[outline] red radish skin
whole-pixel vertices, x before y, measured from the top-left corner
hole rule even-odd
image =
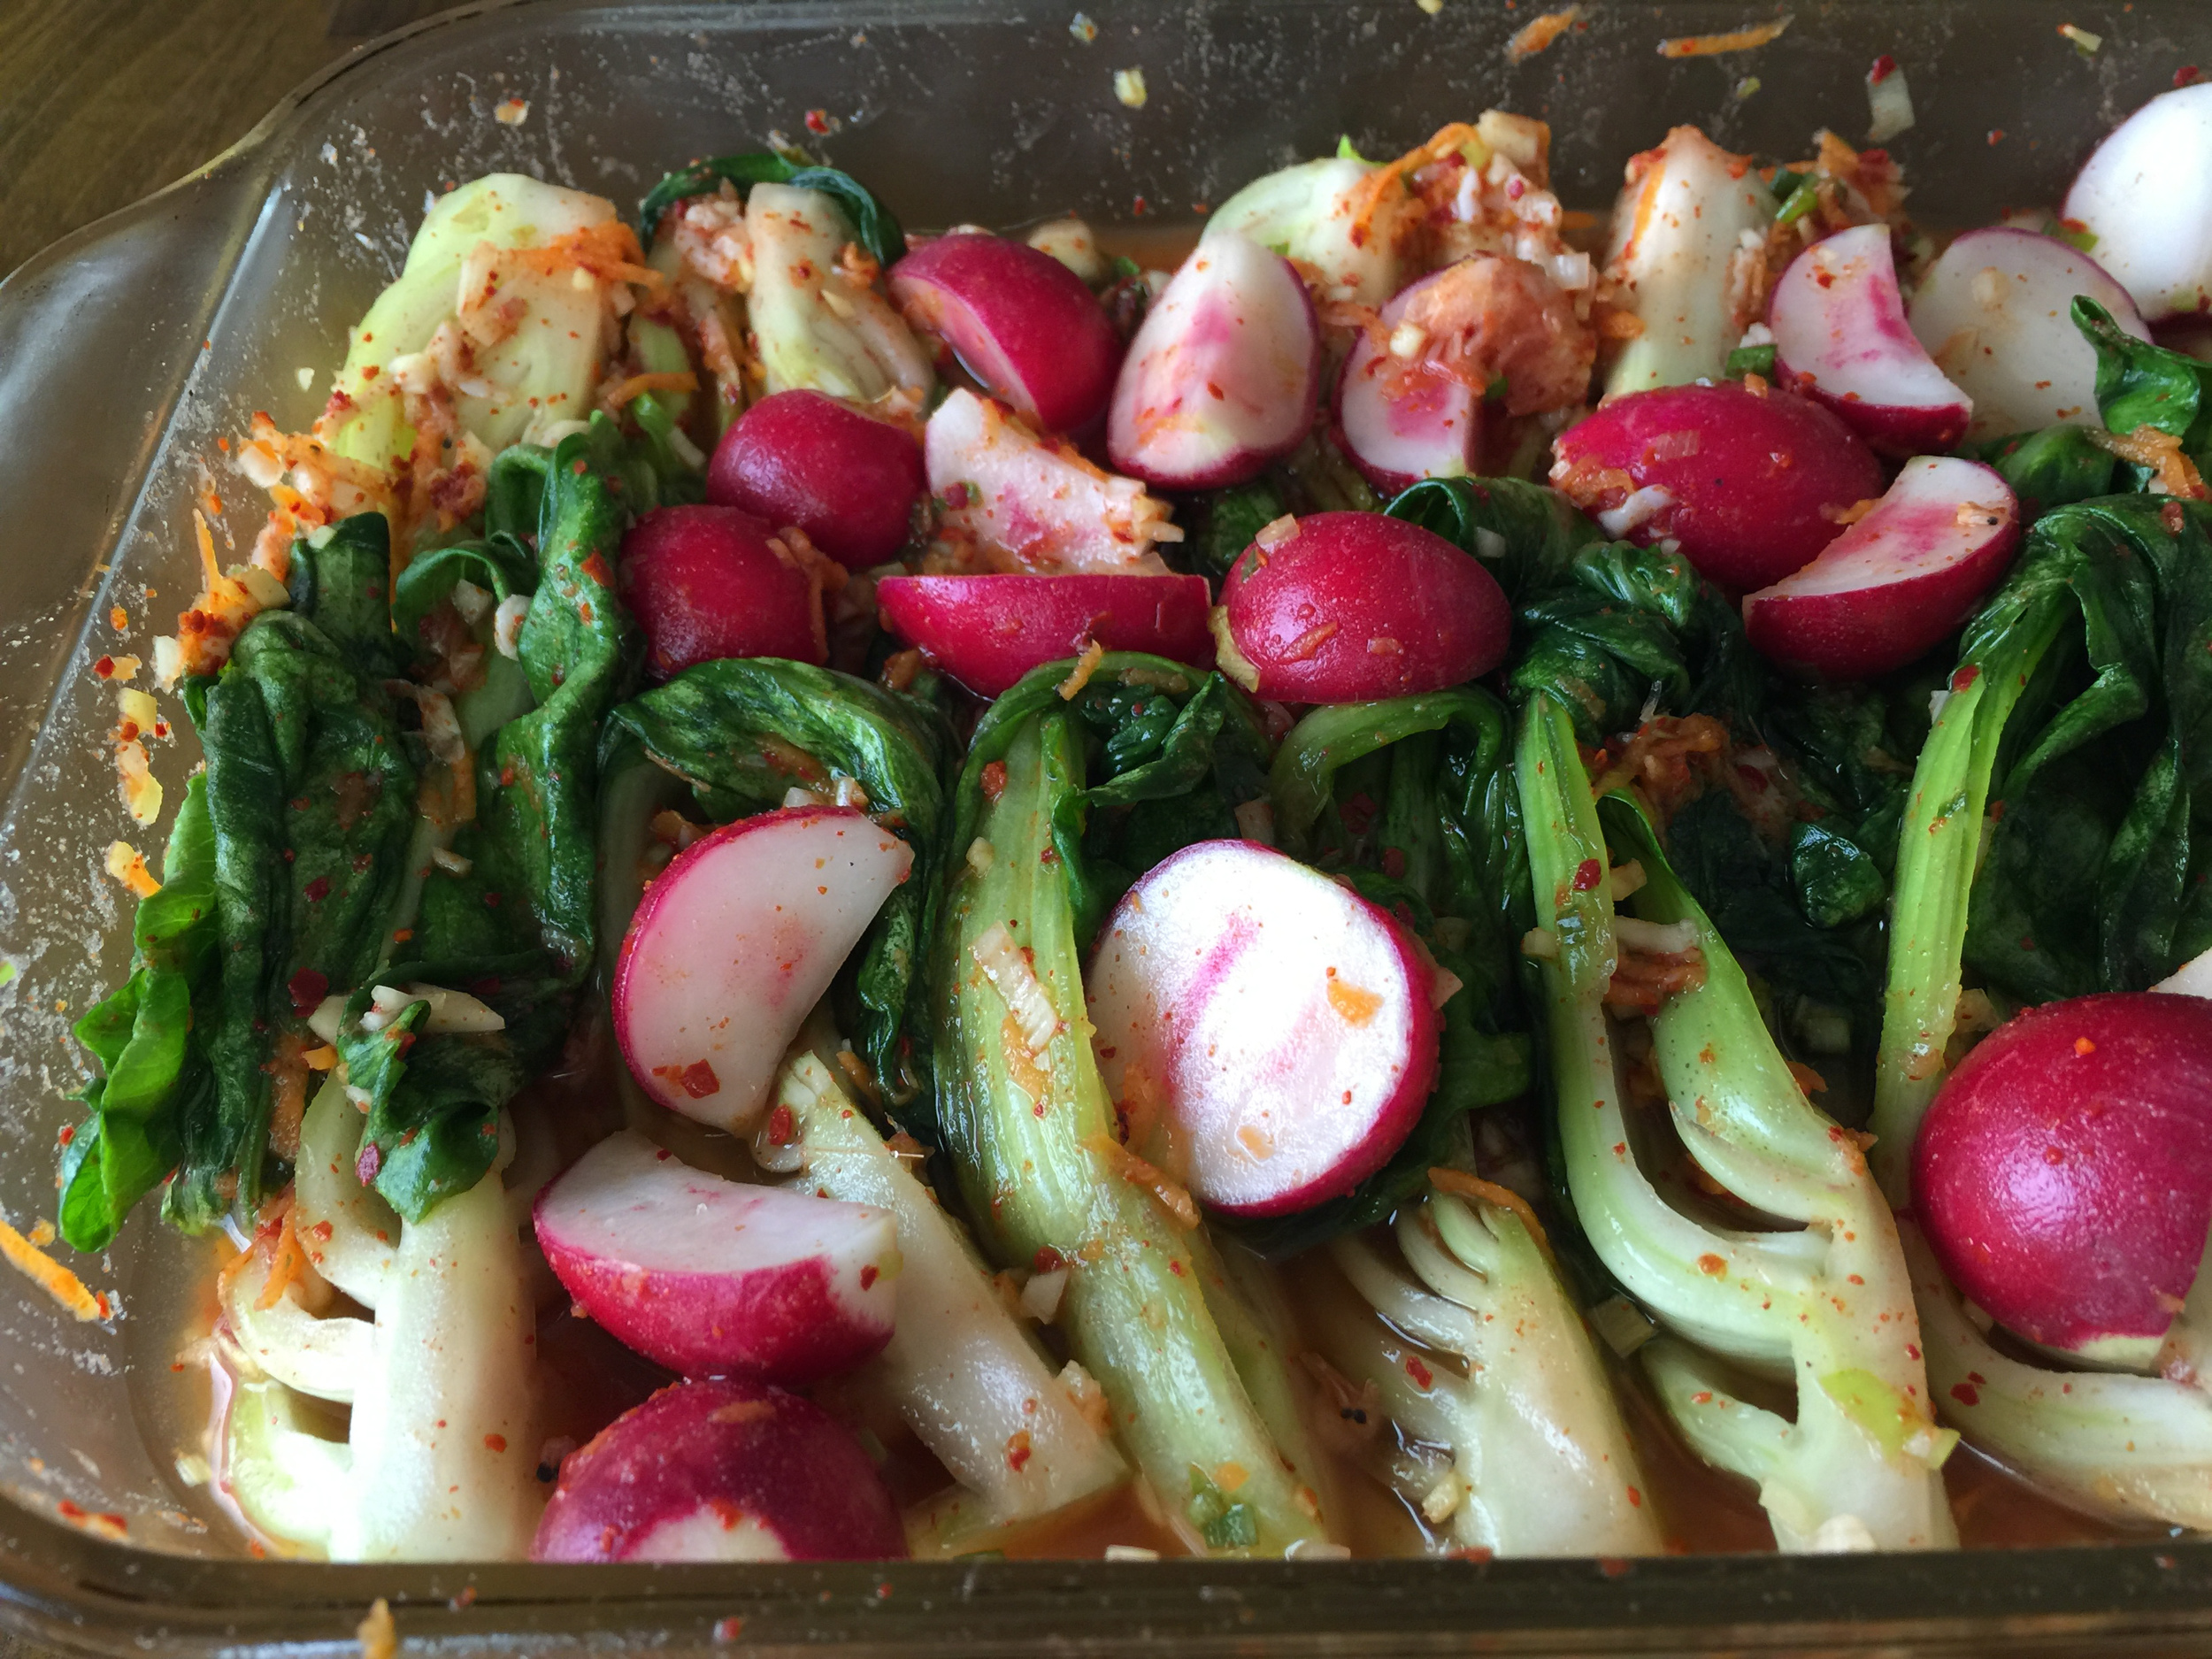
[[[795,526],[821,550],[849,569],[863,569],[896,557],[908,539],[914,504],[926,488],[921,445],[911,432],[819,392],[802,389],[772,395],[749,407],[724,435],[710,462],[706,485],[709,502],[743,510],[774,526]]]
[[[904,1558],[908,1551],[898,1509],[866,1453],[850,1432],[809,1400],[755,1382],[707,1379],[674,1384],[631,1410],[566,1459],[532,1544],[531,1559],[540,1562],[793,1561]]]
[[[539,1195],[534,1212],[536,1236],[555,1274],[585,1313],[624,1345],[680,1375],[742,1376],[790,1386],[803,1386],[851,1369],[881,1351],[893,1337],[898,1256],[890,1212],[777,1187],[740,1184],[689,1167],[635,1133],[623,1132],[602,1142]]]
[[[980,233],[937,237],[900,260],[889,273],[890,292],[912,326],[942,339],[982,386],[1026,419],[1048,431],[1071,434],[1089,426],[1107,408],[1122,355],[1121,341],[1107,313],[1083,281],[1056,257],[1025,244]]]
[[[799,807],[741,819],[686,848],[649,887],[620,947],[611,996],[615,1030],[625,1060],[640,1087],[660,1105],[732,1133],[749,1133],[760,1115],[782,1054],[887,898],[911,872],[912,848],[852,807]]]
[[[1778,379],[1830,405],[1877,450],[1901,457],[1948,449],[1962,436],[1973,412],[1971,401],[1932,361],[1907,321],[1887,226],[1878,222],[1836,233],[1800,253],[1777,280],[1770,300],[1768,322],[1775,340]]]
[[[875,590],[885,628],[923,651],[951,677],[977,695],[996,697],[1037,665],[1078,654],[1093,641],[1108,650],[1147,652],[1202,667],[1211,667],[1216,649],[1209,626],[1210,595],[1205,580],[1198,576],[978,574],[883,578]]]
[[[1167,488],[1216,488],[1244,481],[1304,440],[1315,419],[1323,363],[1318,323],[1304,284],[1289,261],[1238,234],[1208,235],[1176,273],[1140,325],[1116,385],[1107,426],[1108,455],[1118,471]]]
[[[2008,1329],[2039,1344],[2110,1365],[2147,1366],[2196,1277],[2212,1225],[2212,1000],[2141,992],[2090,995],[2027,1010],[1984,1040],[1948,1077],[1924,1118],[1913,1152],[1913,1210],[1946,1271],[1966,1295]]]
[[[1703,577],[1732,593],[1765,587],[1808,564],[1840,534],[1848,510],[1883,493],[1883,469],[1873,454],[1837,416],[1809,400],[1770,388],[1762,393],[1734,384],[1678,387],[1617,396],[1556,439],[1551,481],[1614,534],[1647,546],[1671,537]]]
[[[1387,913],[1318,872],[1255,842],[1211,841],[1176,852],[1134,884],[1107,921],[1084,981],[1095,1049],[1110,1094],[1130,1121],[1132,1149],[1164,1161],[1209,1210],[1256,1217],[1294,1212],[1347,1194],[1388,1161],[1418,1119],[1436,1076],[1440,1026],[1435,978],[1411,939]]]
[[[1495,580],[1472,557],[1432,532],[1378,513],[1330,512],[1305,516],[1274,541],[1256,542],[1238,558],[1225,580],[1213,620],[1224,670],[1260,697],[1310,703],[1343,703],[1423,693],[1467,682],[1493,669],[1504,657],[1510,628],[1510,610]]]
[[[619,590],[646,634],[648,677],[661,682],[701,662],[730,657],[775,657],[821,665],[827,662],[827,640],[819,574],[778,537],[768,522],[734,507],[703,504],[661,507],[646,513],[625,537],[618,574]]]
[[[2200,81],[2153,97],[2106,138],[2082,168],[2065,200],[2062,214],[2096,237],[2093,249],[2102,266],[2131,292],[2143,318],[2155,324],[2170,317],[2212,311],[2212,82]]]
[[[1803,569],[1744,599],[1747,634],[1755,648],[1775,661],[1836,679],[1863,679],[1903,666],[1919,657],[1961,626],[2008,566],[2021,537],[2017,503],[2001,477],[1987,465],[1953,457],[1922,457],[1909,462],[1878,504]]]

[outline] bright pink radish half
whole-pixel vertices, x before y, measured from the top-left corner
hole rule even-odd
[[[1913,1210],[1946,1271],[1965,1294],[2004,1325],[2033,1341],[2103,1363],[2147,1367],[2196,1277],[2212,1223],[2212,1001],[2188,995],[2115,993],[2047,1004],[2023,1013],[1980,1042],[1947,1080],[1925,1117],[1913,1154]]]
[[[1556,439],[1551,481],[1614,536],[1648,545],[1671,537],[1705,578],[1732,591],[1763,587],[1805,565],[1839,534],[1849,509],[1882,493],[1882,467],[1873,454],[1838,417],[1811,401],[1772,389],[1758,394],[1735,384],[1684,386],[1616,396]]]
[[[753,404],[725,433],[710,465],[706,486],[709,501],[745,510],[774,526],[796,526],[823,552],[851,569],[865,568],[896,557],[907,540],[913,506],[926,487],[921,448],[910,431],[819,392],[802,389],[774,394]]]
[[[1911,663],[1961,626],[2009,564],[2021,534],[2016,500],[2001,476],[1987,465],[1953,457],[1923,457],[1908,462],[1879,503],[1803,569],[1744,599],[1745,628],[1753,645],[1770,658],[1839,679],[1865,678]]]
[[[600,1143],[539,1196],[534,1212],[537,1237],[557,1277],[589,1317],[625,1345],[681,1375],[739,1375],[798,1387],[850,1369],[884,1348],[893,1335],[898,1258],[890,1212],[777,1187],[741,1184],[691,1168],[635,1133],[624,1131]]]
[[[1519,259],[1486,255],[1459,261],[1410,285],[1383,307],[1377,327],[1362,333],[1346,362],[1337,395],[1336,417],[1340,440],[1354,464],[1379,492],[1394,493],[1425,477],[1463,476],[1478,472],[1486,395],[1498,384],[1500,411],[1510,417],[1581,405],[1595,357],[1595,335],[1575,315],[1571,299],[1536,265]]]
[[[1878,449],[1901,456],[1947,449],[1957,442],[1972,414],[1971,401],[1933,362],[1907,322],[1886,224],[1878,222],[1845,230],[1816,243],[1794,258],[1777,281],[1768,308],[1780,379],[1828,404]]]
[[[2101,266],[2129,290],[2143,318],[2154,322],[2177,314],[2212,310],[2212,83],[2199,82],[2154,96],[2108,136],[2085,165],[2064,201],[2063,214],[2097,238],[2092,249]]]
[[[1386,1163],[1418,1119],[1436,1075],[1440,1027],[1434,976],[1410,938],[1386,912],[1318,872],[1252,841],[1206,841],[1175,853],[1139,880],[1118,905],[1100,937],[1084,984],[1095,1048],[1110,1092],[1130,1124],[1132,1149],[1165,1160],[1203,1205],[1233,1215],[1264,1216],[1293,1212],[1346,1194]]]
[[[657,508],[646,513],[625,537],[618,579],[620,591],[647,635],[647,674],[661,681],[700,662],[729,657],[776,657],[822,665],[828,657],[819,576],[762,519],[735,507],[699,504]]]
[[[1021,415],[1048,431],[1071,434],[1089,425],[1107,408],[1121,357],[1121,341],[1106,312],[1083,281],[1063,263],[1040,250],[990,234],[965,234],[938,237],[902,258],[889,273],[890,292],[911,326],[943,339],[980,384]]]
[[[621,946],[611,996],[616,1034],[631,1072],[648,1095],[669,1109],[731,1133],[749,1133],[764,1107],[781,1054],[890,893],[909,877],[912,848],[855,809],[800,807],[740,819],[681,851],[648,888]]]
[[[1259,696],[1313,703],[1352,702],[1432,691],[1466,682],[1489,671],[1503,657],[1510,630],[1510,610],[1495,580],[1471,557],[1429,530],[1378,513],[1330,512],[1307,515],[1240,555],[1224,584],[1213,622],[1225,672]]]
[[[752,1381],[713,1380],[677,1383],[627,1412],[563,1462],[557,1484],[532,1542],[531,1559],[541,1562],[759,1562],[903,1558],[908,1552],[898,1509],[866,1453],[848,1430],[808,1400]]]
[[[1153,303],[1133,341],[1115,388],[1106,432],[1112,465],[1130,475],[1171,488],[1210,488],[1243,481],[1303,441],[1315,417],[1321,368],[1319,328],[1305,286],[1287,260],[1240,234],[1206,236]]]
[[[1209,626],[1210,592],[1204,579],[1197,576],[983,574],[884,578],[875,590],[882,619],[887,630],[922,649],[948,673],[976,695],[995,698],[1041,664],[1079,654],[1092,641],[1109,650],[1148,652],[1205,668],[1213,663],[1214,643]]]
[[[2001,226],[1966,233],[1954,241],[1926,274],[1911,304],[1910,326],[1939,369],[1973,400],[1969,438],[2003,436],[2054,425],[2100,425],[2094,390],[2096,352],[2070,319],[2072,300],[2085,295],[2105,308],[2121,328],[2144,340],[2150,337],[2127,292],[2093,259],[2054,237]]]

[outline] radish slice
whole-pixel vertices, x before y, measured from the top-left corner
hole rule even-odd
[[[2096,353],[2070,319],[2072,299],[2085,295],[2104,307],[2121,328],[2142,340],[2151,337],[2126,290],[2093,260],[2053,237],[2001,226],[1970,232],[1955,240],[1930,270],[1911,303],[1910,326],[1939,370],[1971,398],[1974,414],[1966,435],[1974,439],[1998,437],[2055,425],[2101,425],[2095,396]]]
[[[1171,488],[1210,488],[1244,481],[1303,441],[1314,420],[1322,365],[1318,325],[1303,282],[1288,261],[1242,235],[1206,235],[1152,305],[1132,343],[1116,386],[1108,420],[1108,454],[1118,469],[1150,482]]]
[[[1907,323],[1886,224],[1878,222],[1842,231],[1807,248],[1783,273],[1770,300],[1769,324],[1775,336],[1778,378],[1828,404],[1878,450],[1901,456],[1947,448],[1957,442],[1973,411],[1970,399],[1934,364]]]
[[[625,1345],[681,1375],[739,1375],[797,1386],[851,1369],[882,1350],[893,1335],[898,1257],[890,1212],[782,1188],[739,1184],[689,1167],[635,1133],[623,1132],[602,1142],[540,1194],[534,1213],[537,1238],[556,1276],[588,1316]]]
[[[908,1554],[898,1509],[869,1457],[854,1436],[810,1401],[756,1382],[718,1380],[680,1382],[626,1413],[562,1463],[559,1479],[531,1546],[531,1559],[541,1562],[669,1561],[763,1562],[902,1558]]]
[[[2103,141],[2082,168],[2066,198],[2062,211],[2096,238],[2092,249],[2103,268],[2128,289],[2143,318],[2154,323],[2173,315],[2212,309],[2212,83],[2199,82],[2154,96]]]
[[[798,808],[741,819],[683,850],[646,891],[621,948],[612,990],[613,1021],[624,1056],[637,1083],[652,1099],[672,1110],[733,1133],[749,1133],[758,1118],[782,1053],[892,890],[908,878],[912,848],[852,808]]]
[[[1743,601],[1747,631],[1755,647],[1773,659],[1840,679],[1862,679],[1911,663],[1959,626],[2008,567],[2020,536],[2017,503],[2001,477],[1987,465],[1953,457],[1923,457],[1909,462],[1874,510],[1842,534],[1807,567]]]
[[[883,578],[875,589],[885,627],[924,651],[958,682],[979,695],[995,698],[1039,664],[1079,654],[1092,641],[1108,650],[1147,652],[1204,668],[1211,666],[1215,645],[1208,625],[1210,597],[1205,580],[1198,576],[980,574]]]
[[[1294,1212],[1348,1193],[1386,1164],[1417,1121],[1436,1076],[1440,1028],[1435,978],[1409,937],[1386,912],[1318,872],[1255,842],[1210,841],[1179,850],[1136,882],[1109,918],[1084,984],[1099,1064],[1138,1154],[1162,1162],[1205,1206],[1230,1214],[1256,1217]]]

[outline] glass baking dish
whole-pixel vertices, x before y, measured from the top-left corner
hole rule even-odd
[[[872,182],[912,225],[1021,221],[1069,209],[1128,235],[1187,224],[1242,180],[1349,137],[1365,153],[1392,153],[1493,104],[1550,120],[1561,196],[1601,210],[1628,156],[1684,120],[1743,150],[1798,154],[1816,126],[1864,131],[1868,65],[1886,51],[1908,70],[1920,123],[1896,142],[1925,224],[1976,223],[2001,204],[2052,202],[2096,135],[2212,49],[2212,9],[2195,0],[2074,6],[2041,0],[1875,0],[1804,6],[1772,45],[1720,57],[1662,59],[1659,39],[1738,28],[1769,13],[1712,4],[1587,4],[1581,27],[1517,65],[1504,47],[1537,6],[1450,0],[1432,17],[1410,0],[1209,0],[1152,8],[1095,0],[1096,39],[1080,39],[1075,5],[841,0],[720,7],[543,3],[468,7],[369,45],[284,102],[239,147],[175,187],[63,242],[0,285],[0,485],[13,541],[0,590],[0,1212],[24,1228],[51,1207],[53,1150],[78,1079],[68,1021],[126,968],[118,889],[101,872],[109,841],[130,834],[104,742],[111,700],[88,663],[146,645],[195,585],[194,507],[242,488],[216,449],[260,407],[300,428],[323,399],[303,373],[342,357],[341,332],[396,268],[430,190],[490,169],[524,170],[632,202],[670,165],[826,125],[819,149]],[[0,1624],[72,1651],[185,1653],[347,1642],[371,1599],[389,1598],[406,1639],[499,1648],[647,1643],[677,1654],[739,1644],[861,1653],[1510,1651],[2168,1650],[2212,1629],[2212,1551],[2185,1540],[1924,1557],[1717,1556],[1607,1563],[1016,1563],[642,1568],[332,1566],[252,1561],[172,1465],[196,1429],[163,1387],[207,1256],[142,1212],[83,1276],[119,1298],[119,1317],[80,1325],[19,1277],[0,1278]],[[1133,111],[1115,99],[1112,71],[1144,68],[1150,100]],[[157,762],[173,789],[196,757],[177,741]],[[2062,21],[2103,37],[2093,56],[2059,35]],[[492,118],[511,96],[529,104],[519,126]],[[215,518],[219,541],[251,513]]]

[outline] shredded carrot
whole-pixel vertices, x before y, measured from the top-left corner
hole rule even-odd
[[[1187,1189],[1108,1135],[1095,1134],[1086,1137],[1081,1144],[1112,1166],[1115,1173],[1125,1180],[1154,1193],[1179,1226],[1187,1231],[1197,1226],[1200,1219],[1197,1208]]]
[[[139,899],[146,898],[159,891],[161,884],[153,877],[142,855],[123,841],[117,841],[111,843],[106,854],[105,867],[109,874]]]
[[[1792,19],[1786,16],[1768,23],[1728,32],[1662,40],[1658,49],[1661,57],[1681,58],[1721,54],[1754,49],[1772,42],[1788,27]]]
[[[2211,494],[2194,463],[2182,451],[2180,439],[2145,424],[2126,434],[2114,434],[2099,427],[2084,428],[2088,438],[2094,445],[2131,464],[2154,469],[2169,495],[2185,499],[2205,499]]]
[[[90,1292],[78,1276],[43,1253],[12,1226],[0,1220],[0,1254],[12,1266],[37,1284],[81,1322],[92,1322],[110,1317],[111,1309],[105,1297]]]
[[[1403,174],[1461,151],[1464,146],[1472,145],[1486,152],[1487,148],[1472,125],[1455,121],[1442,127],[1431,139],[1393,161],[1382,165],[1359,182],[1350,200],[1354,239],[1360,242],[1369,233],[1374,215],[1394,187],[1402,187]]]
[[[1562,11],[1541,15],[1534,19],[1517,33],[1507,45],[1509,60],[1517,64],[1544,51],[1580,19],[1583,8],[1580,4],[1573,4]]]
[[[306,1263],[294,1225],[294,1210],[286,1206],[271,1252],[267,1279],[253,1306],[263,1311],[273,1309]]]
[[[1071,701],[1083,690],[1095,672],[1104,654],[1103,647],[1094,639],[1087,643],[1073,669],[1057,688],[1058,695],[1063,701]]]
[[[624,380],[605,395],[603,403],[611,411],[618,410],[641,394],[649,391],[695,392],[698,385],[696,373],[689,371],[639,373]]]
[[[1441,1192],[1481,1202],[1505,1210],[1519,1220],[1548,1258],[1552,1253],[1546,1232],[1531,1206],[1519,1194],[1504,1187],[1483,1179],[1469,1172],[1448,1167],[1431,1168],[1427,1173],[1432,1185]]]

